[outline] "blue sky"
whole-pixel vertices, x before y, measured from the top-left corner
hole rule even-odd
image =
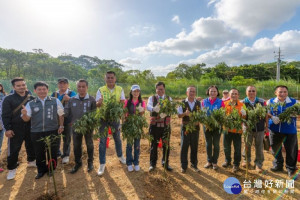
[[[220,62],[225,62],[230,66],[235,65],[266,62],[274,61],[274,52],[280,47],[286,61],[299,60],[300,56],[300,0],[149,0],[34,0],[10,0],[8,1],[0,1],[0,47],[25,51],[31,51],[35,48],[40,48],[53,56],[57,56],[66,53],[76,56],[83,55],[96,56],[102,59],[113,59],[125,65],[125,69],[137,69],[141,70],[150,69],[157,75],[165,75],[180,63],[192,64],[205,63],[209,66],[213,66]]]

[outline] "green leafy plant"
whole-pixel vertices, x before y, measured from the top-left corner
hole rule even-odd
[[[89,133],[95,131],[93,130],[98,130],[100,124],[100,120],[96,118],[97,111],[95,110],[90,112],[85,113],[82,117],[75,121],[73,125],[73,129],[74,129],[76,133],[83,134]]]
[[[129,115],[126,119],[124,123],[122,125],[123,139],[127,139],[127,142],[132,145],[133,144],[135,139],[147,138],[145,137],[147,137],[143,129],[148,127],[148,124],[145,117],[138,114],[134,114],[136,115]]]
[[[300,115],[300,103],[297,103],[292,106],[287,108],[284,112],[278,115],[279,118],[281,122],[286,122],[290,124],[292,121],[292,117],[297,117],[297,115]]]

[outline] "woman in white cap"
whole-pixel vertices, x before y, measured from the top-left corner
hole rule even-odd
[[[146,105],[144,100],[143,102],[141,97],[140,86],[138,85],[132,85],[130,93],[130,97],[129,99],[125,101],[125,103],[124,108],[125,106],[128,110],[127,116],[128,115],[138,114],[142,115],[144,114]],[[126,163],[128,167],[128,171],[130,172],[134,170],[139,172],[140,168],[139,165],[140,145],[140,139],[135,139],[133,145],[128,143],[127,142],[126,151]],[[134,146],[134,157],[132,154],[132,146]],[[134,168],[133,170],[133,166],[134,164]]]

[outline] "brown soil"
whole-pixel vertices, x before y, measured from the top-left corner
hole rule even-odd
[[[141,171],[137,172],[128,172],[126,165],[120,164],[115,152],[113,139],[111,139],[110,145],[107,151],[106,159],[107,161],[105,174],[101,177],[97,176],[97,170],[99,166],[98,149],[98,140],[94,141],[95,150],[94,159],[94,164],[95,170],[89,174],[87,171],[87,153],[84,146],[83,161],[83,167],[74,175],[69,173],[74,164],[73,152],[70,157],[70,163],[66,165],[62,165],[60,159],[55,175],[59,195],[60,199],[169,199],[274,199],[279,198],[283,190],[277,189],[277,194],[273,194],[274,184],[272,189],[266,190],[264,194],[255,194],[255,189],[249,189],[249,194],[244,194],[244,190],[238,195],[227,194],[223,188],[223,182],[229,177],[236,177],[240,182],[242,186],[245,179],[245,169],[242,168],[238,173],[234,174],[231,168],[227,169],[220,167],[224,160],[224,152],[221,138],[221,147],[218,170],[206,169],[203,167],[206,162],[205,142],[203,132],[201,131],[198,156],[200,173],[196,173],[188,168],[186,175],[180,172],[180,120],[176,118],[172,122],[170,165],[174,168],[173,172],[168,172],[165,179],[163,175],[163,168],[159,165],[154,173],[148,173],[149,161],[149,143],[146,139],[141,141],[141,150],[140,161]],[[15,180],[6,181],[7,170],[0,174],[0,199],[52,199],[54,191],[53,182],[49,177],[45,176],[39,180],[34,180],[37,170],[33,168],[27,168],[26,157],[26,153],[23,145],[19,158],[20,163]],[[271,180],[282,179],[285,186],[285,180],[288,179],[286,171],[278,173],[273,173],[269,169],[272,165],[273,156],[269,152],[265,152],[264,173],[259,175],[254,169],[249,169],[249,178],[253,184],[254,179]],[[280,197],[283,199],[300,199],[300,188],[299,181],[295,181],[295,187],[294,194],[286,194]],[[7,139],[5,138],[3,142],[2,153],[0,162],[2,167],[6,169]],[[126,142],[123,142],[123,154],[125,155]],[[159,148],[159,160],[162,155],[162,150]]]

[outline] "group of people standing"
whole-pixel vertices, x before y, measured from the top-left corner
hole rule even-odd
[[[118,102],[122,102],[128,110],[127,115],[143,115],[146,109],[150,112],[150,122],[149,133],[153,138],[151,142],[149,172],[154,171],[157,165],[158,153],[157,148],[161,138],[164,142],[161,164],[169,171],[173,170],[169,163],[170,143],[169,137],[171,133],[170,124],[171,116],[161,116],[160,111],[163,99],[173,99],[165,94],[165,84],[159,81],[155,86],[157,93],[149,97],[147,104],[141,97],[141,89],[139,85],[132,85],[128,101],[125,97],[124,90],[116,84],[116,74],[112,71],[108,71],[105,76],[106,85],[99,88],[95,98],[88,94],[88,82],[82,78],[76,82],[77,93],[69,89],[68,81],[65,77],[58,80],[58,90],[48,97],[49,87],[45,82],[38,82],[34,84],[34,91],[38,97],[30,95],[24,79],[19,77],[11,81],[13,88],[15,92],[4,98],[2,102],[2,118],[5,134],[8,138],[8,148],[7,167],[8,171],[7,180],[15,179],[18,162],[18,155],[24,140],[27,154],[28,168],[37,166],[38,172],[35,178],[38,179],[47,174],[51,176],[51,172],[48,168],[49,154],[46,158],[45,142],[41,139],[48,136],[52,138],[51,149],[51,157],[57,164],[57,158],[61,156],[63,165],[69,162],[71,138],[73,138],[73,145],[75,164],[70,173],[75,174],[82,166],[82,138],[85,137],[88,155],[87,172],[93,171],[94,150],[93,139],[93,132],[82,134],[77,133],[72,127],[75,121],[79,119],[87,112],[93,111],[109,102],[113,95]],[[283,144],[286,150],[286,167],[289,176],[294,176],[296,169],[298,147],[296,123],[296,117],[292,116],[292,123],[280,122],[278,115],[299,101],[288,96],[288,88],[282,84],[275,88],[275,97],[266,102],[262,99],[257,97],[257,89],[253,86],[248,86],[246,90],[247,97],[240,102],[239,97],[239,91],[234,88],[229,91],[223,89],[223,99],[219,98],[220,93],[218,87],[213,85],[208,88],[206,92],[208,97],[200,101],[196,96],[196,86],[189,86],[186,91],[187,98],[182,100],[183,106],[178,107],[178,117],[182,119],[181,134],[181,150],[180,154],[181,166],[181,172],[185,173],[188,167],[188,149],[191,148],[190,155],[191,169],[198,173],[198,146],[200,127],[199,123],[194,124],[195,128],[193,132],[187,134],[186,126],[189,122],[189,117],[192,112],[202,109],[210,115],[213,110],[223,108],[229,115],[235,108],[243,118],[247,118],[246,109],[252,109],[259,104],[263,106],[280,102],[286,102],[277,109],[271,109],[266,119],[260,119],[248,137],[242,154],[242,130],[232,130],[224,131],[220,129],[210,129],[204,126],[204,131],[206,143],[207,162],[203,167],[218,170],[218,161],[220,149],[220,139],[223,134],[225,161],[221,167],[229,167],[233,163],[233,171],[238,172],[243,153],[244,158],[242,166],[250,165],[251,159],[251,148],[253,140],[255,140],[255,156],[254,165],[256,170],[261,173],[263,169],[263,143],[264,133],[270,130],[270,142],[274,159],[272,171],[283,171],[283,160],[281,149]],[[133,144],[126,143],[126,158],[124,158],[120,133],[120,121],[112,122],[101,120],[99,132],[103,132],[108,127],[112,127],[116,153],[120,162],[127,165],[129,171],[139,171],[140,139],[135,139]],[[100,166],[97,172],[99,176],[104,175],[106,163],[106,147],[107,137],[101,136],[99,144],[99,156]],[[63,135],[63,150],[60,152],[60,135]],[[231,148],[232,142],[234,150],[233,162],[231,156]],[[0,84],[0,93],[2,99],[3,88]]]

